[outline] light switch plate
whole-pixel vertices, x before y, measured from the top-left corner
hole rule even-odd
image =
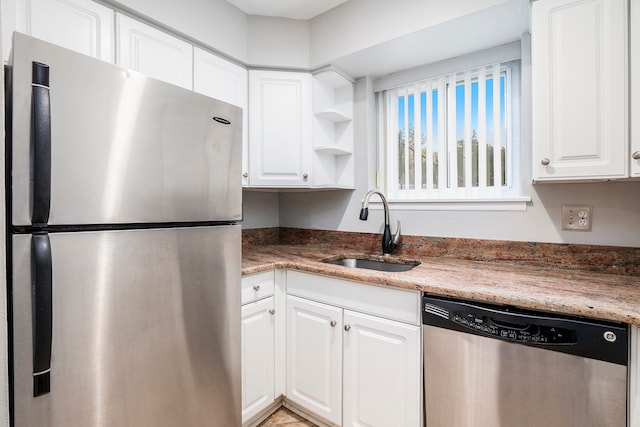
[[[572,231],[591,231],[592,227],[592,214],[593,210],[591,205],[562,205],[562,229]]]

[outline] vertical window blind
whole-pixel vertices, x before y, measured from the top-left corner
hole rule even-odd
[[[507,193],[512,185],[512,169],[511,100],[510,87],[511,69],[508,65],[497,63],[399,86],[379,93],[380,118],[384,121],[381,132],[385,134],[386,180],[387,193],[391,199],[467,199],[495,197]]]

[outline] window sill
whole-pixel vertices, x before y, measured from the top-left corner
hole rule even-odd
[[[528,205],[531,201],[531,197],[508,197],[504,198],[482,199],[394,199],[388,200],[389,208],[395,210],[401,210],[414,211],[418,210],[449,211],[526,211]],[[369,205],[371,209],[376,210],[382,209],[382,203],[376,200],[372,200]]]

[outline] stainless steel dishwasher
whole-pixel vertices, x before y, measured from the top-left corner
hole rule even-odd
[[[627,390],[628,330],[627,325],[523,310],[507,306],[491,305],[424,295],[422,301],[424,361],[424,419],[427,427],[625,427],[627,420]]]

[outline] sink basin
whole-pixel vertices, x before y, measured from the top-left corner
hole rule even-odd
[[[339,257],[341,258],[327,259],[322,261],[331,264],[354,268],[361,268],[365,269],[389,272],[400,272],[409,271],[421,263],[417,261],[400,260],[391,258],[387,260],[385,259],[360,258],[352,257]]]

